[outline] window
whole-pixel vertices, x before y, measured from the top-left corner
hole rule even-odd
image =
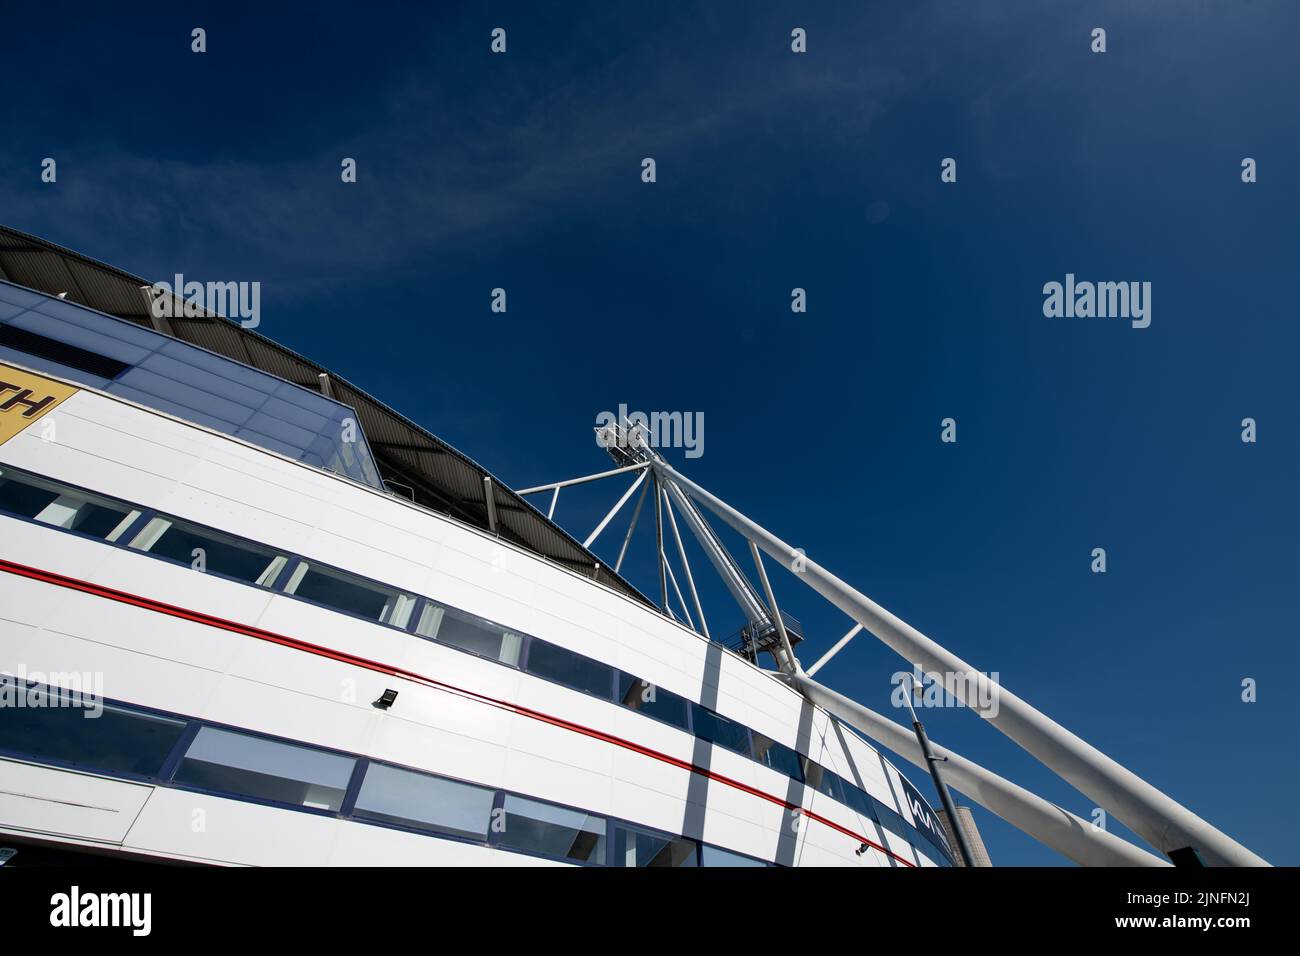
[[[545,679],[610,700],[613,688],[613,668],[555,645],[535,640],[530,645],[526,670],[530,673]]]
[[[416,626],[416,633],[429,639],[439,641],[512,666],[518,666],[522,645],[522,637],[484,620],[428,601],[424,606]]]
[[[354,808],[354,816],[478,840],[487,840],[495,791],[383,764],[370,764]]]
[[[753,735],[754,755],[756,760],[777,771],[797,781],[803,781],[801,757],[796,751],[755,731]]]
[[[689,706],[687,701],[679,696],[626,673],[619,673],[619,701],[626,707],[671,724],[684,730],[689,730],[688,715]]]
[[[299,564],[285,589],[287,593],[316,602],[332,609],[402,628],[408,623],[416,601],[414,597],[385,586],[346,573],[312,565],[304,561]]]
[[[106,498],[75,490],[54,482],[6,469],[0,470],[0,510],[52,526],[85,534],[114,543],[140,515],[140,511]]]
[[[287,558],[272,551],[218,532],[206,530],[172,518],[159,516],[152,519],[130,544],[132,548],[194,566],[200,569],[262,586],[270,586],[287,562]]]
[[[667,836],[625,826],[619,826],[615,829],[614,842],[614,865],[620,867],[697,867],[697,843],[685,838]]]
[[[701,849],[701,866],[706,867],[766,867],[771,865],[766,862],[712,846],[704,845]]]
[[[335,812],[340,808],[355,762],[352,758],[304,747],[204,726],[191,744],[173,779],[177,783],[264,800]]]
[[[841,784],[844,792],[843,801],[846,805],[862,816],[874,820],[878,818],[874,807],[877,802],[863,790],[850,782],[841,778]]]
[[[8,701],[0,702],[0,748],[32,757],[68,763],[109,772],[148,776],[157,775],[186,726],[184,721],[141,713],[106,703],[99,717],[86,701],[80,706],[50,706],[57,691],[7,678],[0,690],[4,697],[14,694],[24,694],[24,706],[10,706]],[[32,706],[32,694],[43,694],[45,700],[38,706]]]
[[[808,785],[819,792],[841,803],[845,801],[839,777],[808,758],[804,760],[805,773],[805,779]]]
[[[912,829],[903,816],[893,808],[874,798],[868,797],[871,802],[875,818],[881,826],[899,836],[910,841],[908,834]]]
[[[581,811],[558,807],[509,794],[505,798],[504,828],[497,837],[499,845],[506,848],[528,851],[573,861],[603,864],[605,856],[606,820]]]
[[[746,756],[751,756],[749,730],[743,725],[717,714],[703,706],[692,703],[693,724],[696,736]]]

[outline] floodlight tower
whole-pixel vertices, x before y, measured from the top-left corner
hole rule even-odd
[[[667,514],[697,608],[699,603],[683,544],[676,523],[674,506],[746,617],[746,623],[739,634],[737,650],[754,661],[761,652],[771,654],[779,670],[792,676],[799,668],[792,649],[803,637],[795,619],[779,613],[761,559],[755,549],[753,555],[766,598],[761,597],[694,502],[671,481],[663,480],[663,470],[668,465],[650,443],[645,424],[638,421],[626,421],[595,429],[597,441],[619,467],[646,467],[651,471],[656,495],[656,523],[659,577],[663,609],[668,606],[665,572],[669,568],[663,545],[663,514]]]

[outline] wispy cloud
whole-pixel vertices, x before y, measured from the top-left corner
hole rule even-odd
[[[731,50],[719,40],[716,59],[673,55],[671,48],[644,42],[596,66],[562,73],[544,86],[545,70],[528,71],[503,62],[500,71],[515,69],[520,77],[469,97],[447,91],[446,77],[428,65],[366,96],[377,104],[361,132],[341,129],[337,143],[295,154],[291,140],[275,162],[167,158],[156,155],[147,141],[125,145],[106,128],[102,140],[83,139],[75,152],[61,152],[58,186],[17,185],[13,174],[0,180],[0,204],[7,222],[22,229],[49,222],[49,237],[139,271],[212,270],[251,275],[270,266],[288,292],[297,283],[318,287],[338,276],[380,272],[444,247],[463,248],[536,229],[555,208],[597,204],[622,182],[635,182],[643,155],[685,154],[756,118],[778,125],[814,116],[830,102],[856,104],[841,121],[866,126],[879,105],[900,94],[906,50],[894,49],[850,66],[794,57],[785,48],[785,27],[772,26],[763,37],[772,55],[754,56],[752,25]],[[14,142],[0,153],[10,171],[32,163],[29,151]],[[338,166],[345,155],[359,160],[359,183],[342,185]],[[104,249],[105,235],[132,252],[125,262],[119,248]],[[238,123],[221,135],[239,137]]]

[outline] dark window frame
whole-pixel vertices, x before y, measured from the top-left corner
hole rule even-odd
[[[617,695],[617,689],[621,672],[618,668],[555,643],[532,637],[527,643],[526,654],[521,654],[521,665],[524,672],[543,681],[619,706]],[[592,690],[537,673],[532,669],[534,662],[533,654],[539,647],[557,650],[585,663],[589,663],[609,671],[609,686],[604,696]]]
[[[333,576],[349,579],[346,583],[359,590],[368,585],[377,591],[390,592],[412,600],[411,618],[420,605],[420,596],[408,590],[380,582],[366,576],[299,555],[292,555],[298,559],[292,562],[294,569],[292,573],[277,576],[275,593],[368,623],[380,625],[404,633],[410,633],[406,625],[397,625],[316,599],[289,592],[287,588],[301,565],[306,564],[307,568],[297,586],[301,587],[308,575],[318,573],[327,578]]]
[[[460,651],[482,660],[487,660],[518,671],[523,671],[529,645],[533,638],[529,635],[519,630],[507,627],[484,617],[464,611],[442,601],[423,596],[419,596],[406,630],[419,640]],[[469,647],[447,641],[439,637],[431,637],[419,633],[418,627],[426,608],[430,606],[440,608],[447,612],[478,625],[485,625],[487,630],[513,634],[520,638],[520,647],[517,661],[512,663],[490,655],[481,653]]]
[[[211,534],[213,538],[224,538],[236,543],[249,545],[249,551],[258,550],[278,558],[285,558],[285,563],[269,584],[262,584],[222,572],[208,569],[200,573],[236,583],[243,584],[267,591],[274,590],[276,585],[284,576],[285,570],[296,563],[296,557],[283,550],[273,548],[240,536],[210,528],[196,522],[152,510],[142,514],[122,535],[120,541],[128,551],[155,558],[181,568],[194,570],[192,563],[150,550],[130,546],[131,542],[145,530],[153,519],[158,518],[172,522],[172,527],[179,525],[195,532]],[[159,536],[159,540],[169,532],[170,528]],[[116,545],[120,542],[103,542]]]
[[[609,847],[609,866],[613,868],[628,869],[619,859],[617,851],[618,833],[625,832],[633,834],[640,833],[672,842],[683,841],[690,843],[693,848],[693,868],[702,868],[702,851],[705,845],[702,841],[683,835],[675,835],[657,828],[619,821],[606,836]],[[650,867],[639,866],[635,869],[650,868]],[[672,868],[691,868],[682,866]],[[736,854],[742,856],[746,854]]]
[[[352,821],[420,835],[452,840],[468,844],[484,846],[489,844],[494,811],[499,790],[483,784],[425,770],[413,768],[387,761],[363,758],[365,766],[359,770],[355,793],[350,792],[340,810],[340,817]],[[493,799],[489,803],[485,837],[481,840],[461,833],[454,833],[439,829],[432,824],[422,825],[415,822],[382,819],[363,808],[358,808],[356,804],[371,768],[375,766],[412,774],[446,783],[475,788],[493,794]]]
[[[614,703],[621,708],[628,710],[667,726],[673,727],[694,736],[692,729],[692,701],[688,698],[669,690],[654,682],[646,680],[621,669],[617,671]],[[683,719],[681,725],[658,714],[639,708],[632,707],[626,703],[626,693],[622,689],[625,678],[633,685],[641,684],[651,686],[670,695],[683,704]]]
[[[205,721],[200,721],[190,745],[202,730],[208,729],[304,750],[308,750],[352,760],[354,764],[349,772],[348,783],[343,786],[338,808],[333,810],[255,796],[248,794],[192,784],[177,780],[175,776],[185,759],[186,751],[182,751],[172,771],[172,776],[167,782],[171,788],[188,792],[204,794],[272,808],[286,809],[326,817],[337,817],[343,809],[357,770],[357,764],[362,758],[346,752],[264,733]]]
[[[133,511],[138,511],[142,514],[126,527],[118,541],[108,541],[106,537],[92,534],[78,529],[62,527],[38,520],[33,516],[27,516],[8,511],[0,508],[0,517],[5,517],[37,527],[73,535],[84,540],[97,542],[112,547],[122,547],[121,540],[138,528],[140,519],[149,510],[115,497],[91,490],[62,480],[48,477],[5,463],[0,463],[0,480],[7,472],[61,486],[72,492],[83,494],[91,498],[97,498],[125,508],[127,516]]]
[[[176,721],[182,724],[181,731],[172,747],[160,763],[159,770],[153,774],[140,774],[124,770],[110,770],[98,765],[49,757],[0,746],[0,757],[96,775],[166,786],[169,778],[167,774],[173,763],[178,749],[188,746],[188,741],[197,733],[198,723],[193,718],[157,709],[122,702],[102,696],[98,701],[104,705],[159,719]],[[28,681],[27,687],[39,686],[50,691],[58,691],[49,684]]]
[[[699,739],[704,740],[731,753],[740,755],[756,762],[760,762],[755,759],[753,743],[753,730],[739,721],[722,715],[698,702],[692,701],[692,725],[695,735]],[[720,721],[738,728],[744,731],[745,743],[746,750],[738,750],[711,737],[701,736],[695,718],[697,709]]]
[[[590,867],[610,867],[611,832],[615,824],[614,817],[581,808],[502,789],[492,811],[494,821],[498,812],[508,815],[505,804],[510,797],[536,804],[600,819],[604,822],[604,832],[601,837],[603,845],[599,860],[583,860],[523,847],[509,845],[502,842],[502,832],[490,827],[488,845],[505,852],[518,853],[544,859],[555,860],[574,865]]]

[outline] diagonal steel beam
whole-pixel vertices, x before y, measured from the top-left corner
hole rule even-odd
[[[1104,830],[948,749],[931,741],[936,756],[945,759],[943,773],[950,783],[973,800],[1035,839],[1081,865],[1163,867],[1170,863]],[[929,769],[915,734],[892,720],[800,674],[787,680],[812,702],[880,744],[919,767]]]
[[[643,488],[634,511],[629,527],[622,544],[614,569],[615,573],[619,573],[631,539],[635,531],[644,502],[652,483],[646,483]]]
[[[701,629],[704,636],[711,637],[694,581],[692,570],[685,551],[683,540],[679,532],[671,502],[664,489],[664,508],[669,520],[669,525],[676,543],[690,592],[699,618],[701,622]]]
[[[583,548],[589,548],[594,541],[598,537],[637,489],[645,480],[647,472],[643,470],[630,486],[583,543]]]
[[[1268,866],[1266,861],[1050,718],[825,569],[661,460],[656,466],[670,479],[670,487],[679,487],[779,563],[789,562],[793,574],[926,674],[955,687],[957,698],[970,706],[989,699],[997,701],[996,713],[980,713],[983,718],[1163,853],[1194,847],[1211,865]],[[961,682],[945,680],[946,675],[962,675]]]

